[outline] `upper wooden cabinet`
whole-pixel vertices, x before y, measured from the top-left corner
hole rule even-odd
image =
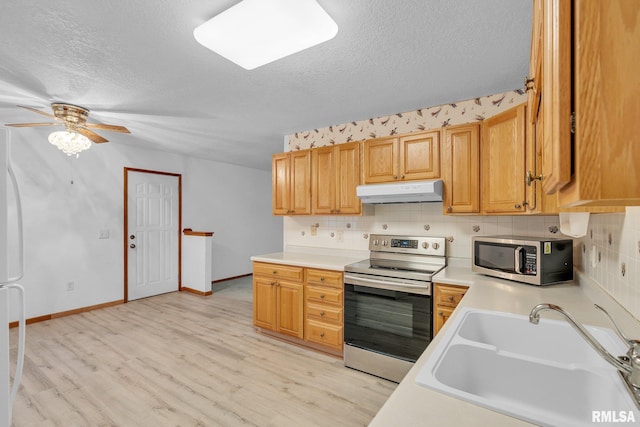
[[[640,115],[640,2],[619,0],[596,1],[576,0],[574,6],[573,60],[574,64],[573,101],[575,112],[574,170],[571,182],[561,190],[558,201],[560,206],[590,205],[595,206],[640,205],[640,135],[634,126]]]
[[[310,149],[290,152],[272,155],[272,208],[274,216],[275,215],[311,214],[311,154]]]
[[[525,156],[525,103],[521,105],[489,118],[482,123],[481,178],[482,212],[490,214],[497,213],[520,213],[526,211]]]
[[[444,195],[443,208],[445,213],[478,213],[480,208],[479,198],[480,174],[480,124],[475,124],[444,127],[444,140],[442,156],[443,167]]]
[[[540,103],[541,112],[530,111],[532,121],[543,116],[542,141],[542,171],[544,192],[551,194],[556,192],[560,209],[573,206],[595,207],[608,206],[640,205],[640,135],[632,126],[640,115],[640,72],[640,2],[620,0],[595,1],[591,0],[534,0],[534,34],[537,25],[541,25],[543,48],[541,58],[542,67]],[[538,19],[535,11],[542,5],[542,17]]]
[[[319,148],[312,150],[312,214],[357,214],[361,212],[362,204],[356,193],[356,188],[360,183],[360,142],[354,142]]]
[[[364,183],[372,183],[395,182],[405,180],[431,179],[440,177],[440,130],[425,132],[420,132],[397,137],[390,137],[368,140],[364,144]]]

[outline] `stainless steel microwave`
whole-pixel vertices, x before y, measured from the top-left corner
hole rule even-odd
[[[573,280],[573,239],[556,239],[518,236],[479,236],[472,238],[472,271],[487,275],[516,281],[534,285],[546,285]]]

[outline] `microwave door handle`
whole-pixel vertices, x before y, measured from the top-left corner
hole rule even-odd
[[[521,268],[521,262],[523,247],[519,246],[515,248],[514,254],[515,258],[514,261],[515,268],[515,272],[519,274],[522,274]]]

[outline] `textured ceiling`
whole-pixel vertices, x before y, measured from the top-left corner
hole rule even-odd
[[[531,0],[317,0],[339,25],[337,37],[323,44],[251,71],[243,69],[199,45],[191,35],[195,27],[239,1],[235,0],[137,0],[128,2],[111,0],[3,1],[0,24],[0,123],[41,121],[41,116],[14,107],[16,103],[49,110],[49,103],[58,101],[76,104],[92,109],[90,121],[127,125],[133,134],[101,133],[115,144],[128,144],[180,153],[262,169],[270,169],[270,154],[283,151],[283,137],[291,133],[487,95],[519,88],[528,70],[531,23]],[[44,142],[50,130],[41,127]]]

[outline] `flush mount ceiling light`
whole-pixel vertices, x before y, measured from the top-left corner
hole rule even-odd
[[[194,29],[194,37],[202,45],[246,69],[250,70],[332,39],[338,32],[337,24],[315,0],[244,0]]]

